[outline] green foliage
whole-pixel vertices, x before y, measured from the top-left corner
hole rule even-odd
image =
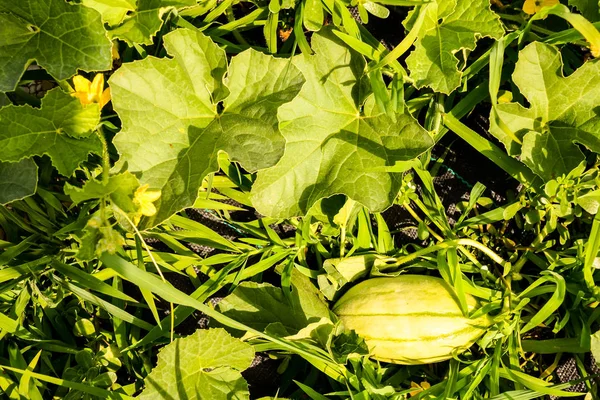
[[[283,152],[284,142],[278,130],[276,117],[278,106],[292,99],[303,83],[303,78],[296,69],[287,62],[249,50],[233,58],[228,68],[224,53],[207,37],[196,31],[181,29],[165,36],[165,47],[175,57],[171,59],[148,58],[140,62],[124,65],[110,81],[115,109],[123,120],[124,128],[115,139],[115,144],[121,155],[121,162],[126,163],[130,171],[139,175],[141,183],[162,191],[156,216],[144,222],[147,227],[156,225],[182,209],[193,205],[204,176],[218,169],[217,152],[222,150],[251,170],[268,167],[274,164]],[[224,97],[223,110],[219,111],[217,106]]]
[[[600,7],[599,3],[595,0],[569,0],[569,4],[575,6],[581,13],[587,19],[592,22],[596,22],[600,21]]]
[[[3,149],[0,161],[16,162],[26,158],[46,154],[50,156],[53,164],[62,175],[70,176],[81,162],[85,161],[90,153],[101,153],[100,141],[92,134],[100,119],[100,113],[96,104],[82,106],[77,99],[57,88],[50,91],[43,100],[41,109],[34,108],[29,106],[8,106],[0,109],[0,122],[4,128],[0,134],[0,145]]]
[[[475,48],[477,40],[482,37],[500,38],[505,33],[498,16],[490,10],[489,0],[472,1],[468,0],[441,0],[431,2],[420,9],[419,13],[425,13],[423,22],[418,32],[418,38],[415,44],[415,49],[406,60],[416,87],[420,88],[427,86],[438,92],[449,94],[460,86],[464,61],[460,55]],[[403,23],[408,29],[412,29],[417,12],[415,12]]]
[[[11,163],[9,162],[0,162],[0,204],[4,204],[30,196],[35,193],[37,185],[38,166],[30,159],[25,159],[18,162]]]
[[[595,1],[535,2],[384,0],[209,1],[177,0],[0,0],[0,393],[10,399],[254,398],[427,399],[491,399],[599,396],[585,353],[599,357],[600,180],[599,61],[598,5]],[[442,282],[454,311],[464,322],[491,321],[477,342],[447,361],[409,367],[372,359],[367,344],[388,326],[386,305],[367,312],[383,322],[354,332],[332,310],[332,304],[369,277],[379,282],[398,276]],[[420,312],[432,336],[440,294],[413,290],[401,295],[419,302],[410,310],[394,305],[392,313]],[[562,383],[558,368],[566,357],[574,360],[581,380]],[[257,372],[274,377],[271,383],[256,382]],[[409,321],[401,327],[409,333],[417,328]],[[388,305],[400,297],[386,291]],[[456,194],[455,183],[468,188]]]
[[[264,283],[260,284],[251,282],[242,283],[228,296],[219,302],[219,310],[225,315],[254,328],[260,330],[268,329],[270,324],[276,324],[290,334],[295,333],[309,324],[317,321],[321,318],[329,318],[329,311],[327,305],[318,291],[312,284],[309,279],[296,270],[292,270],[291,282],[292,286],[291,292],[286,292],[286,288],[280,288]]]
[[[391,204],[400,184],[399,174],[385,172],[385,167],[396,162],[413,159],[432,145],[431,138],[412,116],[407,113],[396,115],[394,120],[381,112],[367,97],[370,91],[363,74],[365,63],[363,57],[345,46],[328,31],[313,36],[312,45],[316,55],[304,55],[296,60],[295,64],[305,76],[306,82],[297,97],[291,102],[281,107],[278,115],[282,132],[286,142],[285,152],[275,167],[259,172],[257,181],[253,187],[253,203],[258,211],[271,216],[284,217],[304,214],[320,199],[341,193],[363,204],[373,211],[381,211]]]
[[[1,0],[0,5],[0,36],[4,39],[0,45],[0,91],[9,91],[14,90],[22,74],[31,61],[35,60],[57,79],[62,80],[74,75],[78,69],[89,71],[109,69],[111,64],[111,45],[102,26],[100,15],[95,11],[79,5],[68,4],[63,0],[27,0],[16,2],[9,0]]]
[[[158,32],[163,23],[162,16],[168,12],[171,8],[176,7],[190,6],[196,3],[194,0],[137,0],[135,7],[127,8],[127,18],[121,19],[123,9],[128,6],[120,2],[116,4],[111,4],[108,8],[103,4],[99,4],[97,0],[91,0],[95,2],[95,8],[103,10],[103,19],[111,25],[115,25],[108,32],[111,37],[120,39],[130,44],[151,44],[153,36]]]
[[[530,107],[526,108],[517,103],[500,104],[495,108],[504,126],[514,134],[509,136],[503,128],[493,123],[490,132],[503,142],[511,155],[518,156],[536,173],[546,180],[556,178],[569,172],[585,158],[576,144],[581,144],[596,152],[600,152],[600,133],[598,129],[600,122],[598,111],[600,104],[600,85],[600,64],[593,62],[587,63],[568,77],[563,77],[560,53],[552,47],[539,43],[532,43],[520,52],[513,77],[515,83],[530,103]],[[515,137],[522,142],[517,142],[510,137]]]
[[[223,329],[210,329],[204,331],[200,330],[188,337],[177,339],[159,352],[157,365],[146,379],[146,389],[140,394],[139,399],[201,399],[208,398],[217,400],[224,399],[249,399],[247,384],[239,372],[249,367],[254,357],[254,350],[251,346],[232,337]]]

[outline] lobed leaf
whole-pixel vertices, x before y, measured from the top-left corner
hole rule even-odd
[[[461,85],[462,74],[457,55],[461,50],[474,50],[478,38],[489,37],[498,39],[503,36],[504,30],[498,16],[490,10],[490,0],[436,0],[423,7],[420,12],[426,13],[424,20],[415,43],[415,48],[406,61],[416,88],[429,87],[435,91],[449,94]],[[408,16],[404,23],[406,29],[411,29],[414,22],[415,13]]]
[[[165,47],[173,59],[158,59],[150,56],[144,60],[123,65],[110,79],[114,108],[123,122],[123,130],[115,137],[114,142],[121,156],[121,163],[127,164],[128,170],[137,175],[141,183],[162,191],[162,196],[156,203],[157,215],[141,221],[144,228],[155,226],[180,210],[194,204],[203,179],[208,173],[218,170],[217,155],[219,151],[226,151],[232,160],[239,161],[246,168],[252,171],[274,165],[280,157],[284,147],[284,141],[278,129],[276,114],[279,106],[291,100],[298,92],[304,80],[298,70],[287,61],[262,54],[254,50],[248,50],[232,58],[228,69],[224,51],[197,30],[179,29],[164,36]],[[218,111],[219,100],[223,99],[222,111]]]
[[[157,365],[145,379],[146,389],[137,397],[141,400],[156,399],[207,399],[222,400],[235,399],[249,399],[248,385],[239,372],[249,367],[254,358],[254,350],[251,346],[231,336],[223,329],[210,329],[197,331],[188,337],[176,339],[159,352]]]
[[[513,75],[513,80],[530,104],[529,109],[517,103],[498,104],[496,108],[498,116],[522,143],[522,145],[511,139],[492,117],[490,132],[504,143],[510,155],[517,156],[537,174],[547,181],[570,172],[584,160],[584,156],[577,144],[583,145],[595,152],[600,152],[600,64],[596,61],[589,61],[569,76],[565,78],[562,72],[562,62],[560,53],[555,47],[537,42],[533,42],[520,51]]]
[[[260,213],[275,217],[287,217],[305,214],[318,200],[338,194],[344,194],[366,206],[372,211],[381,211],[391,205],[400,187],[400,174],[385,172],[384,167],[394,165],[395,162],[413,159],[433,145],[432,138],[409,113],[397,114],[394,120],[381,112],[373,105],[372,97],[366,101],[370,91],[364,74],[365,62],[363,57],[349,48],[328,29],[324,29],[312,37],[312,45],[315,55],[302,54],[294,59],[294,63],[307,79],[299,94],[293,101],[280,107],[278,115],[280,129],[286,141],[285,152],[275,167],[260,171],[252,190],[254,206]]]
[[[40,109],[27,106],[8,106],[0,109],[0,124],[3,128],[0,132],[0,161],[16,162],[26,158],[46,154],[50,156],[53,164],[62,175],[70,176],[82,161],[87,159],[89,153],[101,153],[101,145],[96,136],[90,136],[99,122],[100,114],[97,104],[82,106],[77,99],[64,92],[59,88],[55,88],[47,93],[42,101],[42,105]]]
[[[106,34],[100,16],[96,11],[77,4],[69,4],[62,0],[0,0],[0,73],[0,91],[13,91],[25,69],[34,60],[58,80],[64,80],[75,74],[79,68],[86,71],[99,70],[108,70],[111,66],[111,43]]]

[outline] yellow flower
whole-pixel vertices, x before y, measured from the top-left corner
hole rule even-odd
[[[411,389],[414,389],[409,393],[411,397],[416,395],[421,392],[430,388],[432,386],[426,381],[424,381],[419,384],[415,383],[416,382],[411,382]]]
[[[523,6],[523,11],[526,13],[531,15],[536,13],[544,7],[548,7],[553,6],[559,3],[559,0],[526,0]]]
[[[153,203],[158,200],[161,196],[161,190],[148,190],[149,185],[146,184],[139,187],[135,192],[133,202],[137,206],[138,210],[133,220],[136,226],[138,224],[142,216],[152,216],[156,214],[157,210]]]
[[[80,75],[73,76],[73,83],[75,87],[75,91],[70,94],[74,97],[77,97],[80,101],[82,105],[85,105],[98,102],[100,109],[110,101],[110,88],[103,90],[104,86],[104,75],[100,73],[96,74],[92,82]]]

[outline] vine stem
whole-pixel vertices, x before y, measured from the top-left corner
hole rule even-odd
[[[99,125],[96,131],[96,133],[101,143],[102,147],[102,165],[103,169],[102,174],[102,182],[104,186],[107,186],[109,182],[110,164],[110,156],[108,150],[108,144],[105,137],[103,132],[102,125]],[[103,223],[107,222],[106,213],[106,198],[107,197],[103,196],[100,202],[100,213]]]
[[[103,169],[102,176],[102,184],[107,185],[109,181],[110,165],[110,158],[108,148],[108,144],[103,132],[102,125],[99,125],[96,131],[98,137],[102,145],[102,165]]]
[[[407,263],[427,254],[441,250],[461,246],[468,246],[476,248],[485,254],[491,259],[503,267],[507,265],[507,262],[493,251],[484,245],[471,239],[462,238],[460,239],[448,240],[422,249],[403,257],[397,258],[397,262],[391,265],[395,266],[399,266]]]

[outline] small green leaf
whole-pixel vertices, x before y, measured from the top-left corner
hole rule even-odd
[[[91,384],[94,386],[99,387],[108,388],[114,384],[117,380],[117,374],[114,372],[105,372],[100,374],[92,380],[91,379]]]
[[[146,387],[138,398],[142,400],[156,400],[168,398],[173,400],[194,399],[228,400],[233,399],[249,399],[248,385],[239,372],[249,367],[254,359],[254,350],[251,346],[231,336],[223,329],[217,329],[199,330],[187,337],[176,339],[159,352],[157,365],[145,379]]]
[[[577,203],[585,210],[590,214],[594,215],[598,212],[600,205],[600,188],[577,198]]]
[[[285,295],[282,289],[266,283],[243,282],[228,296],[219,302],[218,308],[223,314],[258,330],[263,330],[271,323],[281,323],[287,332],[294,333],[321,318],[329,318],[329,309],[318,291],[306,276],[294,269],[292,269],[292,282],[293,288],[289,296]]]
[[[130,45],[138,44],[151,45],[153,37],[161,27],[163,23],[162,16],[174,8],[196,5],[196,0],[138,0],[135,10],[128,8],[126,12],[127,16],[120,25],[114,27],[108,32],[111,37],[125,41]],[[104,5],[98,4],[99,0],[93,0],[95,4],[95,8],[102,12],[103,10],[103,18],[112,18],[114,20],[118,19],[129,1],[120,0],[118,3],[112,3],[113,7],[108,9],[103,6],[109,1],[105,0],[100,0]],[[116,13],[116,17],[112,15]]]
[[[19,0],[0,0],[0,70],[0,91],[13,91],[25,69],[34,60],[58,80],[64,80],[75,74],[79,68],[86,71],[99,70],[108,70],[111,66],[111,43],[107,36],[98,12],[78,4],[70,4],[62,0]]]
[[[106,196],[110,196],[111,201],[125,212],[133,212],[137,209],[133,202],[134,193],[140,186],[138,179],[128,171],[124,173],[110,176],[107,184],[97,180],[93,179],[86,181],[82,188],[78,188],[67,183],[65,185],[65,194],[69,195],[75,204],[92,199],[99,199]]]
[[[365,9],[370,13],[375,16],[379,18],[385,19],[386,18],[390,15],[390,13],[389,9],[377,3],[370,1],[365,1],[363,4]]]
[[[322,0],[306,0],[303,17],[304,19],[304,26],[310,31],[319,31],[323,27],[324,15]]]
[[[417,236],[419,240],[427,240],[430,234],[427,228],[427,226],[425,222],[424,221],[420,221],[418,225],[417,234]]]
[[[77,336],[91,336],[95,334],[96,330],[93,322],[86,318],[79,318],[75,323],[73,327],[73,333]]]

